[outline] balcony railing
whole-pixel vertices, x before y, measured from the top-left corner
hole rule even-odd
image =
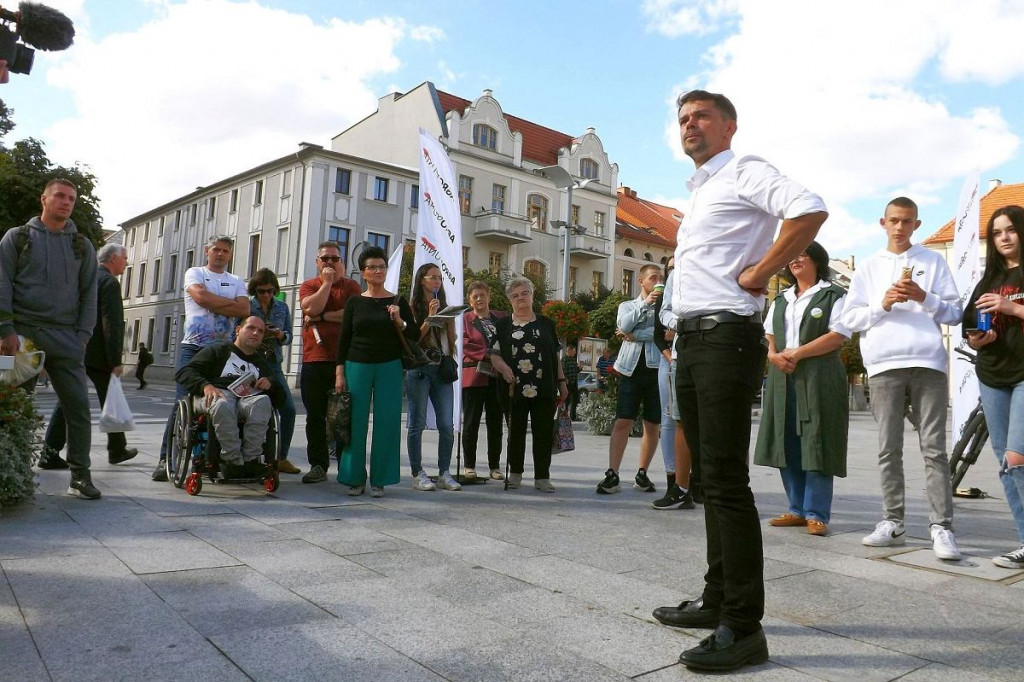
[[[574,234],[569,237],[570,256],[588,259],[596,259],[607,258],[611,256],[611,242],[607,239],[588,234]]]
[[[482,210],[471,219],[475,221],[474,230],[475,237],[511,243],[523,243],[531,241],[530,226],[529,219],[525,216],[491,210]],[[463,221],[468,222],[467,217],[463,216]]]

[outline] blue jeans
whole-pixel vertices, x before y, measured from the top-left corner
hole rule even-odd
[[[675,439],[676,423],[672,415],[672,409],[675,374],[673,364],[662,355],[658,370],[658,383],[661,409],[660,432],[660,446],[664,462],[666,474],[675,474]]]
[[[453,415],[454,393],[454,383],[448,383],[438,380],[438,365],[427,365],[420,368],[409,370],[406,374],[406,389],[408,404],[407,426],[408,430],[407,445],[409,460],[414,477],[422,470],[422,432],[426,426],[427,404],[428,397],[434,409],[439,436],[438,463],[439,474],[449,470],[454,440]]]
[[[999,475],[1018,533],[1022,546],[1024,543],[1024,465],[1007,469],[1004,453],[1008,450],[1024,454],[1024,381],[1008,388],[994,388],[979,382],[981,398],[995,456],[1000,464]]]
[[[789,503],[789,513],[808,519],[815,519],[827,524],[830,520],[830,513],[833,494],[833,476],[803,469],[800,437],[796,432],[796,418],[797,408],[794,382],[791,374],[787,379],[786,413],[785,420],[784,447],[787,466],[781,469],[780,473]]]
[[[160,449],[160,462],[166,461],[166,449],[173,426],[176,413],[176,403],[180,400],[188,395],[188,391],[182,384],[175,382],[175,403],[169,416],[166,425]],[[180,348],[178,359],[175,367],[176,372],[189,363],[194,356],[203,348],[193,344],[182,344]]]
[[[280,363],[272,363],[273,374],[269,379],[282,388],[284,401],[279,410],[280,422],[280,438],[281,448],[277,459],[287,459],[294,432],[296,413],[296,408],[293,396]]]

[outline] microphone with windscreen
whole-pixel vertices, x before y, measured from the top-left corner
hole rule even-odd
[[[75,33],[73,24],[70,19],[58,10],[37,3],[21,2],[16,12],[0,7],[0,60],[6,60],[8,69],[12,72],[26,74],[30,73],[34,60],[34,50],[29,45],[44,51],[57,51],[66,49],[72,45]]]

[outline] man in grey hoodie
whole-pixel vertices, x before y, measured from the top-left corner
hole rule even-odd
[[[20,349],[19,335],[32,340],[45,354],[45,367],[66,418],[68,441],[67,461],[72,474],[68,494],[96,500],[102,493],[92,485],[90,469],[91,423],[84,358],[86,345],[95,327],[97,292],[97,264],[94,246],[78,232],[70,217],[77,198],[77,190],[69,180],[57,179],[47,183],[41,197],[42,213],[23,226],[8,230],[0,242],[0,355],[15,355]]]

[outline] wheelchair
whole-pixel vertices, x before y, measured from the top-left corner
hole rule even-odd
[[[280,483],[277,458],[280,447],[280,418],[277,410],[273,409],[263,448],[263,461],[267,465],[265,473],[257,477],[223,478],[220,469],[220,445],[215,434],[210,415],[197,413],[193,406],[193,396],[187,396],[176,403],[174,421],[167,444],[166,470],[168,478],[177,488],[183,488],[191,496],[199,495],[202,489],[204,476],[216,484],[260,483],[268,493],[275,493]],[[243,428],[244,422],[239,420],[239,430]]]

